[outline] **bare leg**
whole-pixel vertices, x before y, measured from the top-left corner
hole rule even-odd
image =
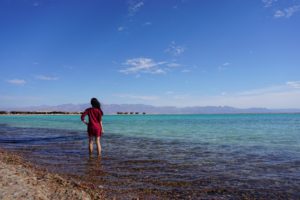
[[[96,137],[97,150],[98,156],[101,156],[101,150],[100,137]]]
[[[91,135],[89,138],[89,154],[92,155],[93,149],[93,138]]]

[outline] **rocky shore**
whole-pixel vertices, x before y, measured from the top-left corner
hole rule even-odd
[[[84,200],[93,199],[104,199],[102,195],[103,191],[99,191],[95,192],[91,190],[91,189],[66,178],[64,178],[59,175],[47,172],[45,169],[40,169],[32,164],[25,161],[19,156],[9,152],[0,149],[0,199],[4,200],[17,199],[40,199],[44,200],[51,199],[80,199]]]

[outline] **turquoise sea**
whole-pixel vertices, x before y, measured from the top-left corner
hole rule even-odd
[[[20,153],[28,160],[51,171],[69,176],[97,187],[106,189],[109,197],[113,196],[123,199],[130,199],[136,195],[151,199],[241,199],[245,198],[262,199],[300,199],[300,114],[218,114],[214,115],[104,115],[103,122],[105,132],[101,140],[102,146],[102,158],[88,157],[86,127],[80,120],[80,115],[0,115],[0,147],[12,151]]]

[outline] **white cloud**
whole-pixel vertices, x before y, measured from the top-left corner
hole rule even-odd
[[[135,1],[131,0],[130,2],[129,0],[128,15],[130,16],[134,16],[141,8],[144,4],[144,2],[142,1]]]
[[[131,28],[133,24],[133,19],[137,13],[141,10],[144,5],[145,5],[144,0],[127,0],[128,10],[125,22],[124,22],[123,26],[121,26],[117,27],[117,31],[121,32],[126,30],[127,31],[129,31]],[[140,26],[149,26],[153,24],[150,22],[144,22],[146,23],[141,23]],[[128,33],[130,32],[126,32]]]
[[[144,58],[142,57],[138,58],[129,59],[124,63],[123,64],[124,66],[128,66],[124,69],[119,71],[122,73],[128,74],[143,73],[158,74],[162,74],[166,72],[159,66],[161,66],[167,63],[165,62],[156,62],[153,60],[149,58]]]
[[[36,79],[41,80],[50,81],[54,81],[60,79],[58,77],[48,76],[43,75],[40,75],[36,76]]]
[[[162,74],[167,73],[162,69],[155,69],[155,71],[154,69],[152,73],[155,74]]]
[[[285,9],[286,15],[287,18],[291,17],[294,13],[300,11],[300,5],[296,5]]]
[[[286,85],[292,88],[299,89],[300,89],[300,81],[289,81],[285,83],[287,84]]]
[[[26,81],[22,79],[10,79],[12,80],[7,80],[8,83],[15,85],[25,85],[26,83]]]
[[[176,45],[176,44],[173,40],[169,46],[165,51],[166,52],[172,55],[173,56],[178,56],[185,52],[186,49],[182,46]]]
[[[264,5],[264,7],[271,7],[273,4],[274,3],[278,0],[262,0],[262,2]]]
[[[126,60],[122,65],[123,69],[119,70],[119,72],[126,74],[134,74],[138,75],[135,77],[139,78],[141,73],[148,74],[165,74],[173,71],[182,72],[186,73],[192,71],[188,69],[184,69],[180,71],[176,70],[180,68],[184,65],[174,62],[174,60],[170,62],[168,61],[161,61],[157,62],[150,58],[141,57],[137,58],[134,58]]]
[[[274,18],[281,18],[286,17],[284,18],[289,18],[295,13],[299,11],[300,11],[300,5],[295,5],[284,9],[275,11],[274,16]]]
[[[281,11],[282,10],[277,10],[274,14],[274,18],[280,18],[285,16],[285,12]]]
[[[174,63],[168,63],[167,66],[173,68],[180,67],[181,65],[182,64]]]

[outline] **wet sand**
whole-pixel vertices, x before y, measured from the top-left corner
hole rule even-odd
[[[188,182],[172,182],[163,184],[163,180],[156,179],[156,184],[161,184],[169,186],[186,187],[186,190],[173,189],[171,190],[160,190],[153,188],[132,187],[131,189],[119,189],[123,187],[139,181],[129,180],[125,177],[120,176],[114,181],[107,182],[105,179],[92,179],[100,171],[92,166],[92,170],[90,176],[78,176],[66,175],[59,173],[49,172],[47,167],[33,164],[35,162],[29,162],[25,160],[26,156],[18,153],[0,149],[0,199],[6,200],[15,199],[92,199],[130,199],[134,200],[141,199],[243,199],[247,200],[254,199],[297,199],[297,194],[292,195],[275,190],[261,189],[256,191],[251,189],[247,190],[236,187],[224,187],[221,180],[218,187],[208,187],[213,178],[209,176],[205,179],[189,183],[199,188],[194,190],[189,188]],[[108,187],[98,187],[102,185],[110,186]]]
[[[51,199],[81,199],[85,200],[92,199],[104,199],[101,193],[105,192],[97,189],[97,192],[91,190],[91,188],[79,183],[63,177],[57,174],[47,172],[47,170],[37,167],[32,164],[25,161],[19,156],[9,152],[0,149],[0,199],[6,200],[15,199],[44,199],[42,200]]]

